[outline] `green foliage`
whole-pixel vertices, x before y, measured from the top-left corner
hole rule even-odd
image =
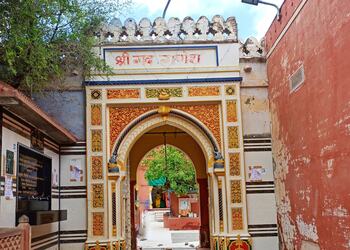
[[[96,42],[94,34],[105,21],[113,15],[117,15],[129,5],[131,0],[27,0],[2,0],[0,4],[0,79],[24,90],[30,93],[41,91],[50,82],[60,83],[71,74],[72,70],[78,69],[86,78],[93,69],[107,73],[109,69],[94,53],[92,49]]]
[[[164,146],[156,148],[149,153],[143,162],[147,166],[147,170],[145,173],[145,177],[148,181],[161,178],[162,177],[166,177],[166,183],[163,188],[172,190],[178,195],[183,195],[187,193],[192,190],[197,190],[196,180],[195,173],[195,169],[192,163],[184,153],[177,149],[171,146],[167,145],[165,150]],[[166,159],[164,158],[166,149]]]

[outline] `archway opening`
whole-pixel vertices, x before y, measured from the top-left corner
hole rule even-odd
[[[147,240],[147,228],[145,229],[143,220],[148,219],[145,214],[152,216],[155,221],[161,224],[167,230],[151,232],[161,238],[162,232],[168,232],[162,236],[169,238],[165,241],[153,242],[151,247],[158,247],[167,248],[176,247],[194,249],[197,247],[209,247],[209,236],[208,183],[206,167],[206,159],[201,148],[195,140],[186,132],[178,128],[168,125],[162,125],[147,132],[140,137],[130,150],[128,159],[130,183],[130,219],[131,241],[132,249],[137,249],[137,237],[139,234],[139,240]],[[161,189],[155,185],[150,185],[145,177],[147,167],[144,163],[150,153],[159,150],[163,153],[165,143],[168,150],[177,150],[186,157],[194,169],[195,177],[195,188],[186,193],[182,192],[175,193],[171,192],[174,187],[168,187]],[[142,246],[142,249],[147,249],[147,244],[139,241],[139,247]]]

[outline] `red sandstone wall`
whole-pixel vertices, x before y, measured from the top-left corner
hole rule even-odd
[[[275,170],[278,220],[283,249],[350,249],[350,88],[350,0],[309,0],[304,7],[299,15],[268,59],[269,94],[272,117],[272,135],[274,164]],[[290,93],[289,76],[302,64],[304,64],[306,81],[296,92]],[[281,24],[273,24],[266,35],[267,48],[271,48],[279,33],[278,27],[282,28],[287,21],[284,17]],[[300,1],[286,0],[283,6],[290,6]]]
[[[179,200],[178,196],[174,193],[171,193],[171,204],[170,208],[173,215],[173,216],[177,217],[179,214]],[[200,214],[199,203],[199,198],[197,202],[191,202],[191,212],[196,213],[199,218]],[[181,196],[184,198],[188,198],[188,196]]]
[[[139,228],[143,213],[147,208],[148,210],[150,206],[146,207],[146,203],[147,201],[149,205],[150,203],[149,197],[150,192],[150,188],[147,181],[144,176],[145,173],[148,167],[141,165],[137,168],[137,183],[136,183],[138,191],[137,192],[138,197],[134,197],[137,198],[139,202],[139,206],[137,210],[135,207],[135,227]]]
[[[173,215],[173,216],[177,217],[179,213],[178,214],[179,210],[179,203],[177,195],[175,193],[171,193],[170,196],[171,201],[170,208]]]
[[[194,218],[184,217],[178,218],[174,217],[164,216],[164,226],[165,228],[169,228],[169,230],[199,230],[201,222],[199,217]]]
[[[150,208],[145,206],[147,201],[149,205],[150,203],[150,199],[149,201],[150,195],[150,186],[148,186],[148,183],[144,176],[147,169],[147,167],[142,165],[140,165],[137,170],[137,176],[138,194],[138,198],[140,206],[140,210],[143,211],[146,209]]]

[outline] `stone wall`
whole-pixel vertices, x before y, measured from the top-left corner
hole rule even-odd
[[[240,59],[239,63],[242,80],[240,93],[241,97],[242,118],[243,128],[244,150],[247,198],[248,218],[248,226],[249,232],[252,237],[252,245],[253,249],[278,249],[277,226],[275,200],[275,191],[274,184],[271,147],[271,128],[270,111],[268,103],[268,84],[266,70],[264,40],[259,41],[251,36],[245,42],[241,42],[240,51]]]

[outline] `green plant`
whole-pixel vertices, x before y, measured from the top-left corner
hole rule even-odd
[[[96,45],[95,35],[102,23],[107,21],[112,16],[118,14],[131,4],[129,0],[33,0],[5,0],[0,2],[0,79],[31,94],[42,90],[50,83],[62,83],[66,77],[71,75],[72,70],[78,70],[85,78],[94,70],[109,72],[109,67],[93,52],[93,46]]]
[[[188,157],[181,151],[174,147],[167,145],[166,147],[162,146],[154,149],[149,153],[142,163],[146,165],[147,169],[145,173],[145,177],[149,182],[153,180],[158,180],[165,177],[166,181],[163,187],[166,190],[170,190],[174,192],[178,195],[184,195],[192,191],[198,190],[196,182],[195,169],[192,163]]]

